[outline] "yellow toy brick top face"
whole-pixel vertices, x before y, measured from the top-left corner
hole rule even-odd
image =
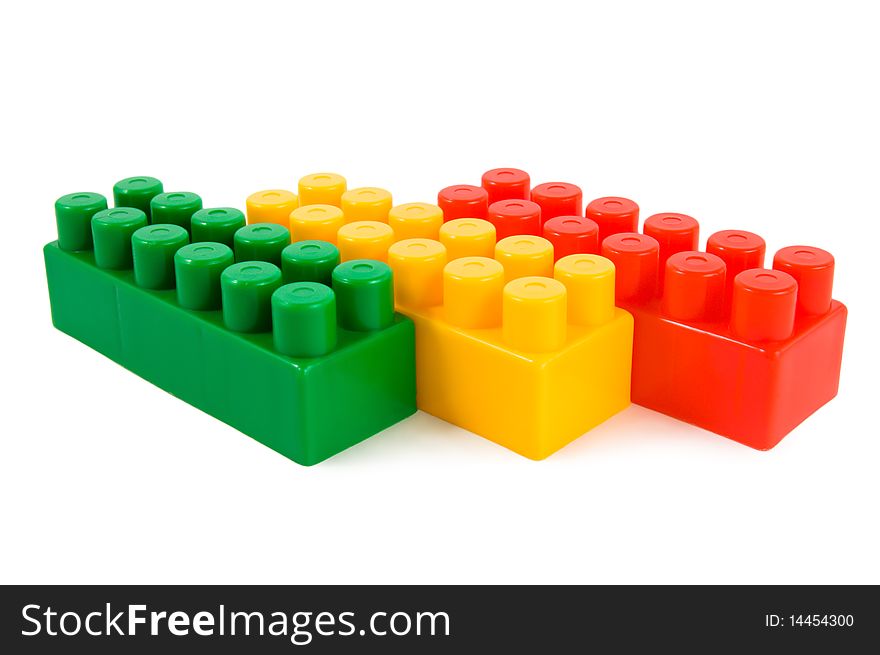
[[[502,263],[505,269],[505,279],[510,280],[526,276],[552,276],[554,253],[552,244],[546,239],[538,236],[528,235],[506,237],[498,242],[495,247],[495,259]]]
[[[443,212],[436,204],[418,203],[409,203],[392,207],[388,215],[388,221],[394,232],[396,240],[400,240],[416,238],[437,239],[439,231],[443,224]]]
[[[496,239],[496,230],[492,223],[482,219],[462,218],[448,221],[440,227],[438,239],[447,248],[447,259],[451,261],[463,257],[477,256],[492,258],[494,254]]]
[[[614,319],[614,265],[600,255],[569,255],[552,266],[553,250],[549,243],[539,237],[510,237],[499,242],[502,260],[480,257],[465,257],[447,261],[447,250],[441,242],[428,239],[408,239],[392,244],[388,251],[388,261],[395,273],[397,300],[402,309],[422,313],[455,328],[482,330],[480,337],[517,352],[538,354],[559,350],[569,341],[567,337],[568,325],[591,329]],[[517,272],[528,270],[537,263],[546,271],[543,258],[549,255],[551,276],[516,276]],[[581,336],[585,333],[582,328],[572,333]],[[517,259],[520,255],[526,260],[525,265]]]
[[[270,189],[251,194],[246,200],[247,223],[265,222],[276,223],[285,227],[289,227],[289,219],[291,212],[299,206],[299,200],[296,194],[290,191],[279,189]]]
[[[370,259],[380,261],[387,261],[387,253],[394,240],[394,234],[392,229],[386,222],[364,220],[346,223],[337,232],[337,243],[340,253],[340,260],[343,262],[355,259]]]
[[[538,263],[546,270],[544,239],[515,237],[502,248],[502,261],[484,256],[465,256],[448,261],[449,253],[443,242],[420,238],[400,241],[388,248],[388,262],[394,271],[397,307],[416,323],[417,401],[420,408],[533,459],[543,459],[629,404],[632,340],[632,316],[614,306],[614,267],[610,261],[597,255],[570,255],[552,265],[552,247],[548,250],[551,276],[529,275],[505,279]],[[466,232],[477,233],[481,227],[477,219],[458,219],[473,224]]]
[[[392,207],[392,196],[389,191],[375,187],[362,187],[345,191],[341,197],[341,206],[347,223],[358,221],[376,221],[387,223],[389,211]]]
[[[295,208],[290,215],[291,241],[316,240],[326,241],[336,245],[338,231],[345,223],[343,212],[339,207],[327,204],[311,204]]]
[[[297,184],[301,206],[319,204],[341,207],[342,195],[346,192],[347,183],[343,176],[333,173],[317,173],[303,176]]]

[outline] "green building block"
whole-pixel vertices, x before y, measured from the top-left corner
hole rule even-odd
[[[91,239],[73,234],[68,241],[88,249],[64,250],[57,240],[43,247],[54,326],[175,396],[208,413],[298,463],[314,465],[415,413],[414,328],[409,318],[385,311],[392,305],[387,265],[375,261],[348,262],[333,269],[334,290],[310,280],[282,285],[280,270],[273,276],[274,264],[262,262],[238,263],[219,270],[232,259],[229,247],[218,243],[207,243],[201,254],[197,243],[187,246],[154,236],[148,243],[140,233],[141,247],[166,249],[147,258],[134,257],[134,267],[142,266],[140,279],[163,279],[158,273],[174,270],[177,279],[191,279],[193,285],[186,287],[185,305],[201,307],[191,310],[179,303],[177,287],[150,289],[139,286],[134,268],[114,269],[98,267]],[[248,323],[246,313],[273,317],[267,329],[239,333],[226,326],[221,299],[232,293],[235,301],[229,325],[259,327],[262,321]],[[71,221],[69,230],[83,229],[81,211]],[[291,357],[280,351],[314,354],[310,357]],[[132,228],[122,221],[120,230]],[[94,202],[96,213],[103,205]],[[182,250],[180,258],[171,249]]]

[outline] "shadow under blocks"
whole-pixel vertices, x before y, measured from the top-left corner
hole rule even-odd
[[[616,304],[632,313],[634,320],[632,402],[715,432],[762,451],[770,448],[837,393],[847,312],[845,306],[831,297],[835,261],[829,252],[810,246],[788,246],[776,252],[770,269],[764,268],[765,242],[759,235],[739,230],[725,230],[709,236],[705,252],[698,251],[698,221],[683,214],[658,214],[646,219],[642,234],[631,232],[612,234],[602,242],[602,254],[616,266]]]

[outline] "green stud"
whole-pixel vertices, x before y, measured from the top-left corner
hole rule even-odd
[[[151,223],[174,224],[182,227],[189,232],[193,215],[202,208],[202,198],[196,194],[189,192],[171,192],[167,193],[161,193],[153,197],[150,202],[151,214]]]
[[[281,252],[290,242],[290,232],[286,227],[272,223],[254,223],[241,228],[234,233],[234,249],[236,261],[265,261],[281,267]]]
[[[279,287],[271,296],[273,335],[275,347],[278,352],[292,357],[313,358],[328,354],[335,348],[337,335],[336,318],[336,305],[334,292],[324,284],[312,282],[296,282]]]
[[[175,253],[189,242],[188,233],[183,227],[173,224],[154,224],[142,227],[132,234],[132,251],[135,283],[140,287],[154,290],[174,288],[175,282],[174,259]]]
[[[222,243],[232,248],[234,244],[234,235],[237,230],[245,226],[246,222],[244,213],[237,209],[225,207],[213,208],[200,209],[193,214],[191,220],[191,233],[193,243],[200,241]]]
[[[271,330],[271,295],[281,284],[281,271],[276,265],[262,261],[244,261],[229,266],[221,273],[221,289],[223,320],[228,329],[238,332],[257,332]]]
[[[140,228],[147,225],[147,218],[145,213],[140,209],[128,207],[117,207],[97,212],[92,218],[91,224],[96,265],[101,268],[120,270],[131,268],[133,263],[132,254],[132,235]]]
[[[153,197],[163,192],[163,185],[158,179],[146,176],[137,176],[124,179],[116,183],[113,188],[114,204],[118,207],[131,207],[139,209],[144,212],[149,220],[150,216],[150,203]]]
[[[174,262],[178,302],[182,307],[193,310],[216,310],[221,308],[221,275],[223,270],[234,263],[232,248],[222,243],[212,242],[195,242],[180,248],[174,256]]]
[[[392,272],[390,267],[382,262],[371,260],[351,260],[337,266],[332,273],[332,284],[337,300],[337,309],[340,324],[346,329],[357,331],[370,331],[383,329],[392,324],[394,314]]]
[[[330,286],[332,278],[332,271],[339,263],[339,252],[337,247],[329,242],[314,240],[306,240],[293,243],[284,248],[282,252],[281,266],[284,282],[289,283],[302,281],[317,282]]]
[[[92,217],[98,212],[108,208],[107,200],[102,194],[88,192],[82,192],[64,195],[55,202],[55,210],[59,247],[64,250],[71,251],[83,251],[92,250],[93,246],[91,223]]]

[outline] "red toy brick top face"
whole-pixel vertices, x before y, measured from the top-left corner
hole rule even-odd
[[[507,199],[490,204],[490,213],[498,215],[509,216],[521,218],[536,215],[540,215],[540,206],[531,201],[522,199]]]
[[[638,231],[639,207],[634,201],[621,197],[603,197],[591,201],[586,207],[586,217],[596,222],[599,227],[599,235],[600,243],[613,234],[633,232]],[[646,230],[646,235],[651,233]]]
[[[595,222],[585,217],[561,215],[550,219],[544,223],[542,235],[554,245],[554,260],[573,254],[599,254],[598,226]]]
[[[497,168],[484,173],[481,180],[482,186],[488,193],[488,200],[490,204],[503,200],[512,199],[529,199],[530,178],[527,172],[514,168]]]
[[[639,208],[635,202],[629,199],[621,197],[602,197],[594,200],[589,203],[587,207],[587,215],[591,218],[609,216],[620,216],[625,215],[638,214]]]
[[[806,246],[795,246],[781,249],[774,259],[774,270],[762,269],[766,244],[760,236],[743,230],[726,230],[710,235],[706,253],[696,252],[693,245],[699,229],[696,219],[680,214],[659,214],[649,218],[645,225],[646,234],[620,233],[607,237],[602,245],[602,254],[615,262],[617,278],[616,293],[618,303],[629,309],[636,307],[665,318],[699,326],[701,330],[750,343],[785,342],[797,334],[796,315],[814,316],[826,313],[831,306],[831,288],[833,280],[833,257],[824,250]]]
[[[438,205],[443,211],[445,221],[461,218],[485,218],[488,210],[488,194],[486,190],[477,186],[462,184],[444,188],[438,194]]]
[[[544,222],[559,215],[580,215],[582,211],[582,192],[580,188],[573,184],[561,182],[551,182],[537,185],[532,190],[530,196],[532,200],[541,206],[542,214],[541,220]]]
[[[447,198],[453,201],[472,202],[478,201],[486,196],[485,190],[480,187],[469,185],[455,185],[443,189],[440,193],[442,197]]]
[[[541,207],[535,203],[528,200],[518,199],[508,199],[492,203],[489,207],[487,214],[487,220],[495,226],[497,240],[516,235],[530,235],[541,236]]]
[[[808,315],[817,315],[826,313],[830,308],[834,273],[834,258],[830,253],[818,248],[806,246],[790,246],[777,252],[773,261],[774,269],[788,272],[799,284],[797,312]]]
[[[692,250],[698,247],[699,227],[698,222],[693,218],[687,215],[674,213],[663,213],[650,216],[644,221],[644,233],[657,239],[662,249],[665,243],[681,244]]]

